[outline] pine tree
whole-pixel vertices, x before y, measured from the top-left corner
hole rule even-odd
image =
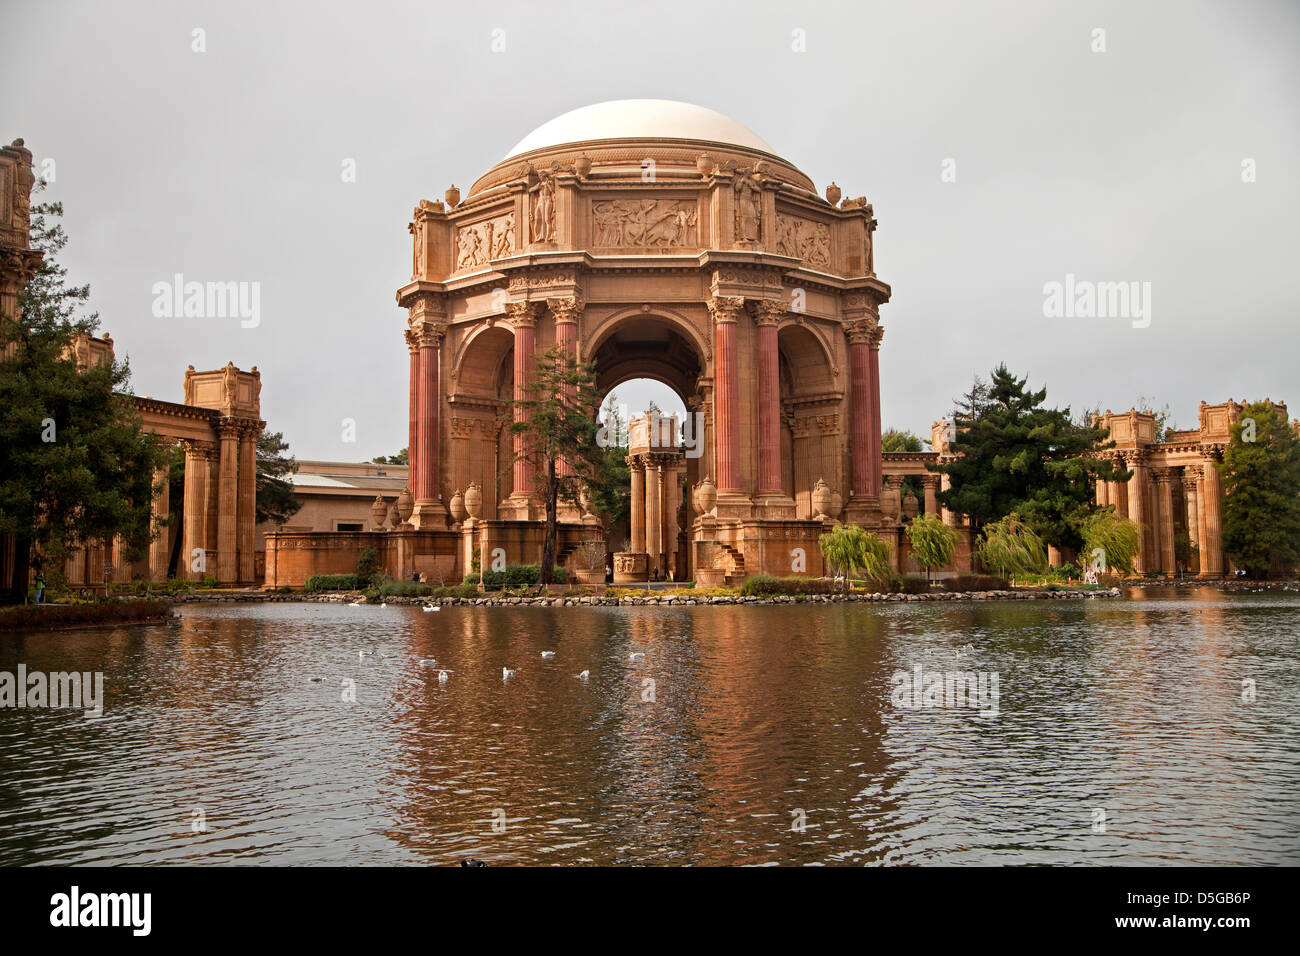
[[[594,365],[581,363],[555,346],[536,357],[534,377],[521,399],[512,401],[520,419],[511,424],[511,432],[524,436],[523,449],[518,458],[533,466],[545,508],[545,524],[539,581],[544,585],[552,583],[558,547],[558,503],[561,498],[577,506],[582,485],[595,489],[612,485],[607,451],[597,439],[602,429],[596,414],[599,404]],[[570,474],[563,473],[560,464],[561,459],[567,463]]]
[[[938,494],[939,501],[951,510],[969,518],[975,530],[1014,512],[1047,543],[1077,551],[1082,544],[1081,527],[1095,508],[1096,480],[1125,480],[1128,475],[1092,453],[1112,447],[1103,428],[1071,422],[1070,410],[1045,408],[1046,389],[1027,391],[1027,377],[1017,378],[1003,365],[997,366],[986,386],[978,377],[971,391],[958,400],[954,419],[957,434],[950,447],[959,457],[948,463],[929,466],[931,470],[949,475],[950,488]]]
[[[302,503],[295,497],[292,484],[287,477],[297,472],[297,461],[291,456],[286,457],[282,453],[290,447],[279,431],[273,433],[263,429],[257,442],[256,463],[256,519],[258,523],[269,521],[281,525],[302,507]]]
[[[13,579],[0,583],[9,602],[25,601],[30,564],[35,555],[58,559],[70,546],[122,537],[130,560],[142,558],[152,535],[150,519],[155,469],[167,464],[168,454],[153,436],[143,433],[142,421],[128,394],[129,368],[124,360],[87,368],[78,367],[73,347],[78,337],[96,332],[99,314],[77,315],[89,298],[89,286],[70,287],[56,257],[68,241],[60,221],[62,204],[45,202],[31,208],[31,247],[45,252],[43,265],[21,293],[19,320],[0,323],[0,477],[0,533],[13,534],[16,548]]]

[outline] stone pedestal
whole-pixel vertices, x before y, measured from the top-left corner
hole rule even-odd
[[[613,580],[615,584],[644,582],[648,580],[649,572],[649,555],[643,552],[620,552],[614,554],[614,567]]]

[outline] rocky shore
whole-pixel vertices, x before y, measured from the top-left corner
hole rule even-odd
[[[669,606],[748,605],[861,603],[904,603],[930,601],[1056,600],[1118,598],[1123,594],[1119,588],[1096,590],[1058,590],[1018,589],[1013,591],[939,592],[920,594],[852,592],[846,594],[825,594],[751,596],[733,595],[695,597],[685,593],[661,594],[650,593],[609,597],[602,595],[483,595],[474,598],[388,597],[379,602],[393,606],[414,606],[432,604],[440,606],[523,606],[553,607],[586,606]],[[360,593],[292,594],[261,594],[249,592],[235,595],[207,595],[191,598],[190,603],[265,602],[351,604],[355,602],[367,603]]]

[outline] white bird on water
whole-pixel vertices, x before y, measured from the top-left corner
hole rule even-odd
[[[426,605],[421,609],[425,612],[436,612],[440,611],[440,606]]]
[[[362,606],[362,602],[358,600],[358,601],[351,602],[348,606],[353,607],[358,607]]]
[[[449,675],[448,671],[444,670],[440,670],[438,674],[438,680],[441,684],[447,682]]]
[[[508,668],[503,666],[502,671],[503,680],[508,679],[516,675],[516,670]]]
[[[589,678],[589,670],[585,670],[574,676],[577,678],[584,681]]]
[[[364,658],[373,654],[373,651],[359,650],[358,654],[359,660],[364,660]]]
[[[544,659],[553,659],[557,654],[553,651],[543,651],[540,656]]]
[[[438,662],[434,659],[430,658],[431,659],[422,659],[419,661],[420,666],[429,667],[436,667]]]
[[[636,661],[641,660],[645,658],[645,654],[641,652],[632,652],[629,656],[629,661]]]

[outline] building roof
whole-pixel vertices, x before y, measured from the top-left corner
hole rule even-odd
[[[507,158],[547,147],[598,140],[635,138],[700,140],[735,145],[774,154],[772,147],[745,126],[714,110],[682,102],[653,99],[629,99],[603,102],[583,107],[558,116],[529,133],[507,154]]]

